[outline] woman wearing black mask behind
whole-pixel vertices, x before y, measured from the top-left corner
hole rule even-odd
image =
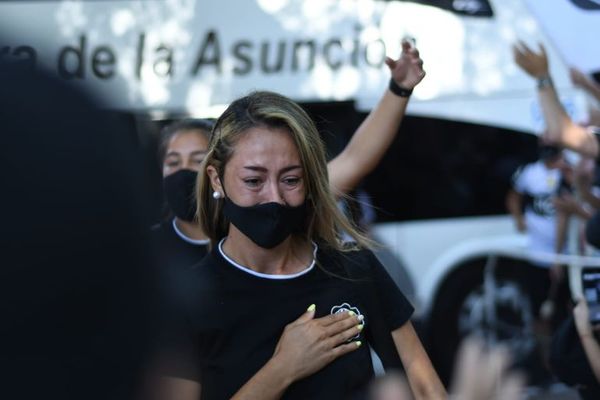
[[[152,234],[156,247],[160,253],[162,264],[168,267],[185,268],[201,260],[207,252],[208,240],[195,217],[196,203],[194,197],[195,183],[200,166],[206,154],[213,122],[209,120],[199,119],[185,119],[167,125],[162,129],[159,147],[159,157],[162,162],[163,188],[168,210],[163,221],[152,228]]]

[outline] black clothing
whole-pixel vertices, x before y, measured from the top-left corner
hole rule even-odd
[[[585,231],[586,241],[596,248],[600,248],[600,212],[598,210],[586,224]],[[593,186],[600,186],[600,154],[596,160],[596,170]],[[600,146],[600,128],[593,128],[593,132]]]
[[[147,201],[151,196],[140,142],[136,136],[133,121],[124,115],[106,112],[90,94],[77,89],[82,83],[60,81],[40,66],[33,71],[18,63],[12,66],[5,65],[0,55],[0,117],[1,122],[0,167],[1,196],[0,253],[0,399],[122,400],[135,398],[159,318],[156,294],[159,280],[147,251],[147,229],[151,216]]]
[[[194,243],[179,236],[175,230],[172,219],[153,226],[151,230],[151,235],[155,252],[158,252],[158,263],[161,268],[187,268],[199,262],[208,253],[208,241],[196,241],[200,243]]]
[[[588,221],[585,226],[585,233],[586,241],[593,246],[598,249],[600,249],[600,212],[596,211],[593,215]],[[592,186],[596,187],[600,187],[600,156],[596,160],[594,180]],[[600,128],[596,134],[596,136],[600,145]]]
[[[412,314],[413,308],[371,252],[363,251],[345,253],[319,248],[316,257],[318,265],[289,279],[271,279],[254,275],[235,266],[223,257],[218,247],[190,271],[186,278],[187,290],[180,290],[181,309],[186,309],[184,332],[177,337],[174,344],[179,358],[168,374],[201,382],[203,399],[228,399],[270,359],[285,326],[300,317],[311,303],[316,304],[316,319],[346,308],[364,316],[365,329],[352,340],[360,340],[364,343],[359,349],[341,357],[313,375],[291,385],[284,395],[284,399],[346,399],[364,391],[373,374],[369,345],[378,353],[386,369],[402,367],[390,333],[406,323]]]
[[[588,243],[597,248],[600,249],[600,212],[597,211],[587,222],[585,228],[585,236]]]
[[[563,382],[578,389],[580,396],[585,400],[600,399],[600,383],[597,381],[581,343],[575,324],[573,315],[562,322],[558,329],[554,333],[552,339],[550,358],[550,367],[553,373]]]

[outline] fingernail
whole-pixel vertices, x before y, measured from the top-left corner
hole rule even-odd
[[[349,309],[348,314],[352,316],[356,315],[355,312],[354,312],[350,310]]]
[[[315,304],[311,304],[307,309],[307,312],[310,312],[315,310],[316,309],[316,305]]]
[[[357,325],[357,327],[358,331],[362,331],[364,327],[364,325],[362,324],[361,324]]]
[[[356,346],[357,347],[359,347],[363,344],[362,343],[361,341],[357,341],[355,342]]]

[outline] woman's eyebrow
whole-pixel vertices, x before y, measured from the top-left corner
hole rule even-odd
[[[264,167],[255,165],[250,165],[242,167],[249,170],[253,171],[266,173],[267,171],[268,173],[268,169]],[[303,168],[299,165],[292,165],[282,168],[280,172],[280,173],[284,173],[292,170],[299,169]]]

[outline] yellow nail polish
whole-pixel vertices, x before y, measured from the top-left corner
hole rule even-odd
[[[356,346],[357,347],[359,347],[363,344],[362,343],[361,341],[357,341],[355,342]]]
[[[357,324],[357,328],[359,332],[363,330],[364,326],[363,324],[359,324],[358,326]]]
[[[350,310],[348,311],[349,315],[353,316],[356,315],[355,312],[354,312]]]
[[[310,312],[315,310],[316,309],[316,305],[315,304],[311,304],[307,309],[307,312]]]

